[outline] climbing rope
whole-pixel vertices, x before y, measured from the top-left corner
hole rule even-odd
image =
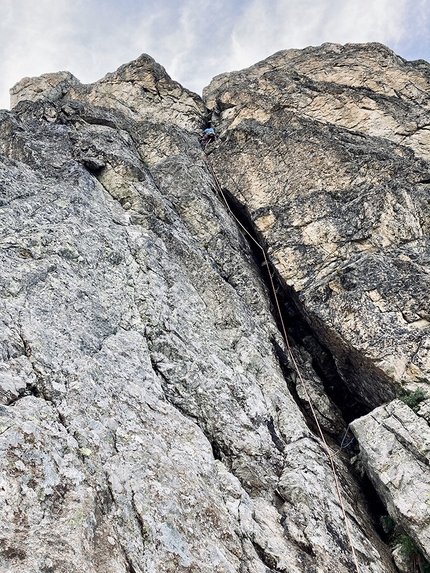
[[[330,464],[334,478],[335,486],[350,547],[354,563],[357,573],[360,573],[360,571],[353,543],[349,524],[341,492],[339,479],[333,458],[336,454],[332,453],[326,440],[320,424],[317,417],[315,409],[299,367],[292,351],[282,314],[280,305],[265,249],[252,235],[241,222],[232,211],[219,182],[212,164],[205,150],[203,150],[207,164],[215,182],[218,191],[231,215],[243,231],[261,252],[264,260],[264,264],[267,266],[271,287],[282,329],[282,333],[292,362],[297,375],[300,381],[309,405],[311,412]],[[349,428],[348,426],[339,451],[341,450]]]

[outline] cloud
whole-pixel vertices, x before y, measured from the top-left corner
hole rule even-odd
[[[386,44],[405,57],[429,59],[430,44],[427,38],[430,9],[430,0],[234,0],[103,0],[2,0],[2,18],[0,24],[0,107],[9,107],[8,89],[23,77],[59,70],[69,70],[83,82],[94,81],[145,51],[166,67],[170,75],[190,89],[199,92],[216,74],[248,66],[281,49],[318,45],[327,41],[340,43],[378,41]]]
[[[267,55],[288,47],[302,48],[308,45],[318,45],[324,42],[340,43],[378,41],[392,45],[399,42],[404,33],[404,24],[409,0],[377,0],[365,3],[361,0],[334,1],[330,0],[303,0],[296,2],[253,0],[241,21],[237,23],[233,33],[234,50],[231,56],[232,62],[237,61],[242,66],[249,65],[260,59],[263,53]],[[258,42],[256,39],[258,29]]]

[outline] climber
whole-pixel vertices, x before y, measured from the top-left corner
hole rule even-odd
[[[215,132],[214,128],[210,127],[211,128],[206,128],[203,132],[201,139],[201,143],[205,144],[213,142],[215,139]]]

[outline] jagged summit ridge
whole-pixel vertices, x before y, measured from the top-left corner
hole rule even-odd
[[[159,116],[163,112],[168,115],[169,121],[191,130],[200,130],[205,112],[205,108],[201,99],[198,95],[182,87],[179,83],[172,80],[163,67],[147,54],[142,54],[139,58],[118,68],[115,72],[106,74],[102,79],[92,84],[81,84],[70,72],[62,72],[47,74],[34,78],[24,78],[11,89],[11,109],[15,108],[21,101],[42,101],[51,102],[72,100],[90,103],[95,106],[118,110],[137,120],[148,119]]]
[[[208,160],[232,205],[266,246],[278,284],[294,352],[333,452],[337,451],[354,408],[347,400],[369,410],[400,393],[402,388],[427,388],[428,143],[426,137],[428,65],[405,62],[380,44],[326,46],[281,52],[248,69],[216,77],[204,93],[205,102],[173,80],[146,54],[90,85],[83,85],[67,71],[24,80],[12,89],[13,109],[0,115],[2,303],[1,426],[1,523],[5,524],[0,551],[0,567],[11,573],[197,571],[250,573],[351,571],[354,565],[328,459],[309,413],[308,399],[299,386],[259,264],[218,193]],[[426,503],[408,505],[410,485],[423,468],[422,492],[428,487],[428,471],[418,456],[409,472],[407,460],[422,448],[415,432],[426,423],[429,402],[422,401],[416,413],[395,401],[353,424],[363,452],[363,463],[393,518],[405,528],[428,558]],[[395,572],[389,549],[376,532],[379,516],[368,504],[360,478],[342,450],[334,456],[361,572]],[[210,118],[219,136],[204,156],[197,137]],[[399,435],[395,412],[412,430]],[[381,443],[392,443],[394,462]],[[406,566],[397,549],[396,565]]]

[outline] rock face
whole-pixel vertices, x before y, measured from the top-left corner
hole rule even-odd
[[[352,428],[361,445],[361,458],[377,489],[381,494],[390,513],[402,527],[410,533],[423,550],[427,559],[430,560],[430,525],[429,521],[430,501],[430,428],[425,420],[416,416],[412,409],[398,399],[387,405],[381,407],[352,423]]]
[[[269,256],[283,284],[322,345],[329,348],[337,364],[339,374],[352,394],[371,409],[403,392],[427,392],[429,376],[429,184],[428,143],[430,66],[425,62],[406,62],[381,45],[342,46],[330,44],[317,48],[281,52],[247,70],[218,76],[204,92],[221,136],[211,156],[217,174],[238,208],[246,213],[261,241],[267,245]],[[383,423],[388,414],[382,408],[377,432],[373,414],[353,426],[363,451],[365,467],[391,515],[416,541],[428,558],[428,504],[423,500],[416,516],[414,483],[427,492],[429,480],[428,465],[420,453],[400,440],[406,449],[393,457],[381,455],[399,435]],[[408,431],[417,434],[428,425],[398,401],[389,406],[390,415],[401,420],[409,410]],[[390,472],[407,477],[410,460],[416,458],[417,467],[400,487],[398,478],[388,485]]]
[[[361,480],[338,445],[346,426],[340,409],[326,393],[323,384],[372,408],[393,397],[401,384],[425,385],[428,367],[427,243],[429,166],[426,121],[428,64],[405,62],[380,45],[329,47],[280,53],[250,69],[216,78],[206,92],[206,103],[171,79],[162,67],[146,54],[92,85],[83,85],[67,71],[23,80],[12,89],[13,112],[0,112],[1,312],[0,415],[0,570],[9,573],[85,573],[232,572],[345,573],[356,570],[331,465],[335,468],[360,573],[395,573],[390,551],[376,532],[378,515],[369,511]],[[261,266],[218,192],[211,165],[231,200],[266,245],[278,277],[283,310],[298,321],[286,327],[292,335],[292,355],[288,353]],[[354,422],[365,466],[377,490],[384,481],[385,465],[370,447],[373,436],[384,438],[387,422],[368,430],[373,415]],[[408,530],[408,482],[400,497],[388,485],[381,494],[393,516]],[[298,364],[333,456],[330,461],[309,412],[309,399],[297,380],[292,359]],[[207,160],[197,138],[211,114],[221,133]],[[412,423],[428,424],[397,400],[379,415],[385,420],[400,413]],[[424,511],[410,532],[429,557]],[[401,446],[424,469],[422,444],[401,439]]]
[[[272,261],[286,285],[290,286],[303,314],[335,357],[343,379],[369,407],[374,407],[395,396],[402,386],[412,390],[419,384],[427,384],[430,371],[429,304],[429,198],[430,170],[426,145],[417,146],[417,141],[425,142],[428,133],[430,64],[424,63],[406,63],[382,45],[342,46],[329,44],[318,48],[281,52],[245,71],[218,76],[205,91],[208,107],[213,110],[221,137],[212,159],[223,185],[246,210],[261,238],[266,243]],[[409,136],[402,134],[412,119],[420,128]]]

